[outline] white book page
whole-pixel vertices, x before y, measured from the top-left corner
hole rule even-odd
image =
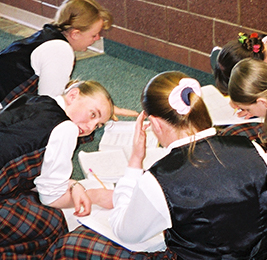
[[[76,211],[75,210],[74,208],[64,208],[62,210],[64,214],[65,218],[67,222],[68,228],[70,232],[77,228],[77,227],[81,225],[78,221],[78,217],[72,214]],[[84,179],[79,181],[86,189],[91,189],[102,188],[102,185],[95,179],[90,180],[88,179]],[[105,185],[107,189],[114,189],[114,183],[104,182],[104,186]],[[92,206],[92,211],[94,211],[95,207],[95,205]],[[99,208],[98,206],[97,209]]]
[[[111,226],[110,226],[108,221],[109,217],[113,210],[109,210],[101,208],[95,205],[92,211],[92,212],[89,216],[83,217],[78,218],[79,223],[83,224],[83,225],[88,227],[99,233],[122,246],[131,251],[139,251],[150,252],[161,251],[165,249],[166,247],[165,245],[163,233],[160,234],[144,242],[131,244],[122,242],[119,238],[116,237],[112,230]]]
[[[119,178],[123,176],[126,168],[128,164],[128,161],[122,149],[116,150],[100,151],[92,152],[88,152],[80,151],[78,155],[78,159],[83,172],[86,178],[91,179],[96,178],[90,173],[89,169],[91,169],[101,181],[117,182]]]
[[[232,108],[229,103],[230,99],[231,98],[223,96],[217,88],[211,85],[206,85],[208,86],[203,86],[201,89],[202,93],[202,97],[207,107],[211,117],[214,125],[222,125],[239,124],[253,122],[263,122],[263,119],[261,118],[246,119],[238,117],[233,108]]]
[[[89,216],[82,217],[78,217],[74,215],[74,208],[62,209],[63,212],[68,225],[69,231],[72,231],[82,224],[83,225],[90,228],[95,231],[126,248],[132,251],[143,251],[152,252],[165,250],[166,246],[164,240],[163,232],[154,237],[142,243],[131,244],[122,242],[121,240],[117,238],[113,232],[108,220],[112,210],[105,209],[100,207],[96,205],[92,205],[92,210]],[[101,184],[95,180],[84,179],[84,180],[79,181],[85,188],[89,189],[102,188]],[[114,185],[112,183],[104,182],[105,186],[109,189],[114,189]]]
[[[128,146],[132,146],[135,128],[135,121],[119,121],[115,122],[113,121],[109,121],[108,123],[107,121],[104,131],[104,133],[101,139],[99,146],[99,150],[111,150],[115,148],[113,147],[120,147],[120,148]],[[147,139],[146,146],[151,148],[154,147],[154,148],[158,146],[158,141],[156,137],[151,129],[151,127],[148,127],[147,131],[146,129]]]

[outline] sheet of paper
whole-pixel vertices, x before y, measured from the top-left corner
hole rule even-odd
[[[103,235],[104,236],[126,248],[131,251],[139,251],[152,252],[164,250],[166,247],[165,245],[163,233],[160,234],[142,243],[134,243],[136,244],[125,243],[115,236],[109,224],[108,219],[112,211],[95,206],[92,212],[89,216],[78,218],[78,221],[85,226],[86,226]]]
[[[70,232],[74,230],[76,228],[81,225],[78,221],[78,217],[72,214],[75,212],[74,208],[65,208],[67,209],[62,209],[64,215],[67,222],[68,228]],[[94,189],[98,188],[102,188],[102,186],[97,180],[93,179],[92,180],[86,179],[84,179],[79,181],[86,189],[90,189],[90,188]],[[114,189],[114,183],[104,182],[104,186],[105,185],[107,189]],[[93,210],[94,208],[94,204],[92,208]]]
[[[90,167],[93,171],[101,181],[117,182],[119,178],[123,176],[126,168],[128,164],[128,161],[122,149],[116,150],[110,150],[104,151],[88,152],[80,151],[78,155],[78,159],[81,167],[83,171],[85,178],[94,179],[94,176],[88,171]]]
[[[134,132],[135,128],[135,121],[119,121],[115,122],[113,121],[109,121],[108,123],[107,121],[104,131],[104,133],[101,139],[99,146],[99,150],[113,150],[115,146],[117,148],[128,147],[126,146],[131,147],[133,143]],[[158,141],[156,137],[151,129],[151,127],[150,127],[146,130],[147,138],[146,147],[154,148],[158,146]]]
[[[92,211],[90,215],[85,217],[78,217],[74,215],[74,208],[64,209],[62,210],[68,225],[69,231],[73,231],[76,228],[82,224],[83,225],[90,228],[106,237],[115,242],[132,251],[145,251],[152,252],[157,251],[164,250],[166,246],[165,247],[164,237],[162,233],[142,243],[130,244],[124,243],[117,238],[114,234],[109,224],[108,219],[113,210],[104,209],[96,205],[92,205]],[[88,189],[93,188],[103,188],[96,180],[85,179],[80,181],[84,187]],[[105,186],[109,189],[114,189],[114,185],[112,183],[104,182]]]
[[[230,98],[228,97],[223,96],[218,89],[211,85],[209,85],[201,87],[202,93],[202,97],[207,107],[211,117],[214,125],[224,125],[239,124],[251,122],[263,122],[263,118],[259,118],[249,119],[239,118],[235,112],[235,110],[229,105]]]

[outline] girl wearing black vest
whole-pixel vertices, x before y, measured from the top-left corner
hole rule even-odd
[[[75,260],[85,249],[83,245],[88,245],[84,259],[96,256],[106,259],[116,258],[121,259],[217,259],[267,259],[267,217],[266,156],[261,147],[243,136],[217,136],[206,107],[201,97],[201,90],[198,81],[188,77],[181,72],[164,72],[151,79],[143,91],[141,100],[144,110],[137,119],[133,150],[125,176],[120,179],[115,188],[113,198],[114,207],[110,220],[115,235],[126,243],[134,243],[143,242],[163,231],[166,245],[159,247],[156,252],[131,252],[92,231],[79,229],[62,237],[57,244],[57,248],[54,253],[55,259],[62,259],[66,256],[72,256]],[[146,136],[143,122],[147,116],[159,141],[166,151],[166,156],[159,160],[147,171],[143,171],[142,162],[145,156],[145,148]],[[79,242],[78,247],[76,238],[87,240],[93,239],[94,243]]]
[[[23,95],[2,110],[0,114],[0,149],[1,153],[0,162],[0,254],[3,259],[19,259],[41,259],[46,249],[61,235],[67,232],[66,222],[61,211],[55,208],[75,207],[74,215],[83,216],[90,214],[91,204],[97,204],[108,208],[112,207],[111,195],[112,191],[103,189],[87,190],[78,182],[70,179],[72,172],[72,156],[77,144],[78,137],[88,135],[97,128],[102,126],[113,115],[113,102],[109,94],[102,85],[93,81],[71,83],[63,95],[55,97]],[[35,186],[38,192],[32,191]],[[106,198],[103,202],[100,198]]]
[[[102,29],[109,29],[113,20],[112,16],[109,11],[104,8],[94,0],[65,0],[59,8],[54,20],[51,24],[45,24],[42,30],[39,31],[27,38],[13,42],[10,46],[0,52],[0,108],[5,106],[23,93],[30,93],[42,95],[48,95],[54,97],[63,93],[65,87],[69,81],[72,73],[75,61],[74,51],[86,51],[88,46],[90,46],[96,41],[100,39],[100,33]],[[116,108],[115,113],[130,116],[138,116],[137,112],[125,109]]]

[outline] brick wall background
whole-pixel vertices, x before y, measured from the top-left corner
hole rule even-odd
[[[267,34],[267,0],[158,0],[98,0],[98,2],[111,11],[114,17],[114,25],[109,31],[103,32],[103,36],[108,39],[115,41],[140,50],[148,52],[173,61],[207,72],[211,72],[209,60],[209,55],[213,47],[217,45],[221,46],[230,40],[235,39],[240,31],[248,33],[256,32]],[[0,2],[32,12],[48,18],[53,18],[57,8],[62,2],[62,0],[46,0],[42,1],[34,0],[0,0]]]

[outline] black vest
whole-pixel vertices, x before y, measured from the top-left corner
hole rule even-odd
[[[35,75],[35,73],[31,65],[30,57],[32,52],[39,46],[44,42],[56,39],[67,41],[67,40],[59,30],[54,26],[50,24],[45,24],[43,29],[37,32],[31,36],[27,38],[20,40],[14,42],[5,49],[0,52],[0,102],[15,88],[19,85],[27,81],[27,80]]]
[[[266,259],[256,257],[267,253],[266,249],[267,217],[266,167],[266,165],[252,144],[247,138],[240,136],[215,136],[198,141],[191,158],[188,155],[189,145],[173,149],[171,153],[151,167],[150,172],[156,177],[164,192],[171,215],[172,227],[165,232],[166,245],[173,250],[183,259],[244,259],[249,259],[255,255],[255,259]]]
[[[62,109],[55,100],[47,96],[35,96],[23,95],[8,108],[7,106],[0,114],[0,154],[1,152],[0,161],[0,169],[9,161],[18,157],[46,147],[51,132],[57,125],[66,120],[70,120]],[[23,99],[22,104],[16,105],[16,102],[18,103]]]

